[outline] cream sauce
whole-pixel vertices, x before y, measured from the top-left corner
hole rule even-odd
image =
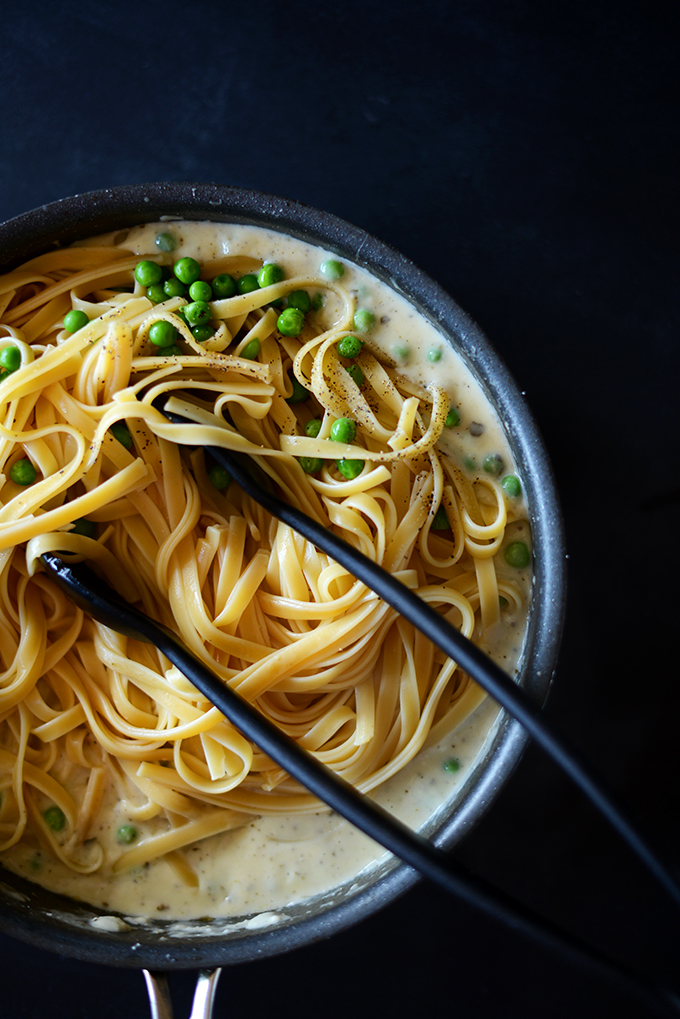
[[[287,817],[261,817],[239,829],[204,840],[189,851],[188,858],[199,879],[199,888],[188,888],[163,859],[112,879],[105,869],[90,875],[76,874],[35,848],[20,843],[2,858],[3,865],[34,882],[80,900],[133,917],[191,918],[263,915],[320,894],[352,879],[387,855],[383,849],[338,816],[325,812]],[[487,454],[502,455],[505,473],[517,472],[500,422],[477,381],[448,342],[396,292],[344,259],[345,273],[340,283],[355,293],[358,306],[372,312],[376,319],[367,341],[387,355],[414,381],[444,385],[460,415],[460,425],[446,431],[443,449],[461,463],[470,457],[479,466]],[[456,797],[462,797],[496,729],[499,709],[487,699],[465,723],[435,746],[426,749],[375,793],[376,800],[413,828],[420,828]],[[86,242],[118,244],[141,255],[158,254],[155,239],[160,230],[171,232],[178,242],[172,260],[192,254],[200,263],[229,254],[246,253],[281,264],[288,276],[318,276],[320,263],[335,255],[277,232],[249,226],[174,221],[147,225]],[[505,612],[490,652],[511,675],[517,669],[525,636],[526,617]],[[99,829],[92,831],[111,862],[121,853],[114,832],[126,819],[125,804],[116,801],[112,790],[100,815]],[[508,526],[508,540],[530,539],[522,498],[513,501],[516,521]],[[498,555],[498,574],[507,573],[524,588],[525,600],[529,601],[530,571],[509,569]],[[333,319],[333,302],[327,299],[319,318]],[[455,772],[444,766],[454,758],[460,764]]]

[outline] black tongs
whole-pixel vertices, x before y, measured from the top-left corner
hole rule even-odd
[[[70,564],[56,553],[46,552],[40,557],[56,582],[80,607],[98,621],[123,634],[156,646],[241,732],[312,793],[407,864],[452,893],[510,925],[558,949],[599,964],[606,972],[627,978],[638,989],[678,1008],[676,996],[627,970],[461,866],[431,842],[411,830],[308,753],[221,680],[167,628],[124,601],[85,564]],[[254,501],[323,550],[414,625],[515,717],[584,792],[679,905],[680,889],[587,764],[521,688],[484,653],[414,593],[363,554],[277,495],[269,478],[249,456],[210,445],[206,451]],[[188,418],[163,410],[174,424],[188,423]]]

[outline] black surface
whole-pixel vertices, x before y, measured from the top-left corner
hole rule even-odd
[[[405,3],[241,6],[165,3],[24,5],[3,13],[2,120],[0,220],[77,191],[151,180],[212,180],[277,193],[330,210],[396,246],[438,280],[483,327],[525,391],[553,458],[566,518],[570,589],[562,658],[548,710],[592,758],[651,833],[677,873],[677,735],[678,483],[678,21],[675,5],[438,2],[420,11]],[[433,1011],[486,1019],[509,1016],[641,1019],[653,1013],[623,989],[573,966],[457,906],[423,883],[392,906],[348,932],[288,955],[229,969],[222,978],[215,1016],[315,1013],[408,1016]],[[530,748],[502,797],[458,852],[461,860],[607,951],[678,986],[678,915],[539,750]],[[148,1009],[141,975],[63,959],[2,937],[2,1019],[147,1017]],[[188,1016],[192,976],[173,975],[177,1017]]]

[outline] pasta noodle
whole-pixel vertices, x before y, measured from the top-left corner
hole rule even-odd
[[[207,446],[249,453],[289,500],[392,572],[475,641],[485,643],[501,626],[503,604],[517,615],[526,611],[522,584],[498,557],[522,503],[508,498],[495,473],[471,472],[439,448],[451,406],[446,389],[410,378],[356,326],[356,294],[339,280],[306,273],[210,302],[210,336],[200,339],[181,313],[192,299],[179,294],[155,303],[133,274],[140,256],[109,240],[45,253],[0,279],[0,471],[0,851],[7,857],[17,844],[39,846],[77,873],[121,873],[162,857],[187,886],[198,882],[185,850],[213,834],[240,827],[258,815],[318,812],[319,803],[238,732],[158,651],[90,620],[55,587],[40,566],[40,555],[48,549],[91,561],[119,593],[177,632],[195,654],[299,743],[362,791],[372,791],[401,770],[427,743],[456,727],[481,701],[482,693],[459,668],[339,565],[250,500],[235,484],[217,487]],[[204,260],[201,279],[257,273],[263,262],[255,251]],[[281,334],[279,313],[300,291],[324,301],[324,308],[306,314],[299,335]],[[158,322],[177,330],[171,353],[150,339]],[[103,804],[112,804],[116,839],[97,836]],[[339,353],[338,342],[353,335],[366,340],[350,359]],[[63,318],[71,310],[83,311],[88,324],[69,333]],[[172,424],[158,408],[159,400],[188,417],[188,424]],[[330,431],[338,420],[354,423],[343,437]],[[150,261],[170,267],[173,255],[155,254]]]

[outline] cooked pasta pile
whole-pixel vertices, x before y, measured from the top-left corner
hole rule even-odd
[[[508,513],[502,488],[491,474],[474,479],[436,449],[450,406],[445,390],[407,380],[372,347],[368,336],[350,371],[337,342],[353,334],[354,299],[349,290],[322,277],[287,279],[211,303],[210,337],[200,342],[178,313],[188,301],[180,295],[154,304],[133,274],[140,257],[119,247],[97,245],[49,252],[0,279],[0,393],[0,852],[23,840],[49,851],[75,871],[125,870],[163,856],[190,884],[192,868],[181,850],[212,834],[242,825],[255,815],[318,810],[320,805],[227,722],[158,651],[94,622],[59,592],[40,567],[40,553],[54,549],[91,562],[119,593],[174,630],[199,658],[304,747],[364,792],[373,789],[402,768],[425,743],[459,724],[481,701],[481,692],[454,664],[340,566],[252,502],[235,484],[217,483],[206,446],[248,451],[276,483],[282,496],[377,561],[478,641],[499,618],[499,604],[521,602],[519,585],[497,576],[494,558],[504,538]],[[283,336],[277,327],[281,303],[299,290],[333,296],[335,322],[311,312],[298,336]],[[249,252],[203,264],[203,279],[256,272],[262,263]],[[103,803],[115,804],[117,850],[96,836]],[[169,354],[149,341],[150,328],[161,320],[175,326],[179,338]],[[165,397],[194,423],[172,425],[156,406]],[[71,333],[64,328],[64,315],[83,310],[89,323]],[[330,436],[339,418],[355,424],[342,442]],[[338,460],[356,464],[346,477]]]

